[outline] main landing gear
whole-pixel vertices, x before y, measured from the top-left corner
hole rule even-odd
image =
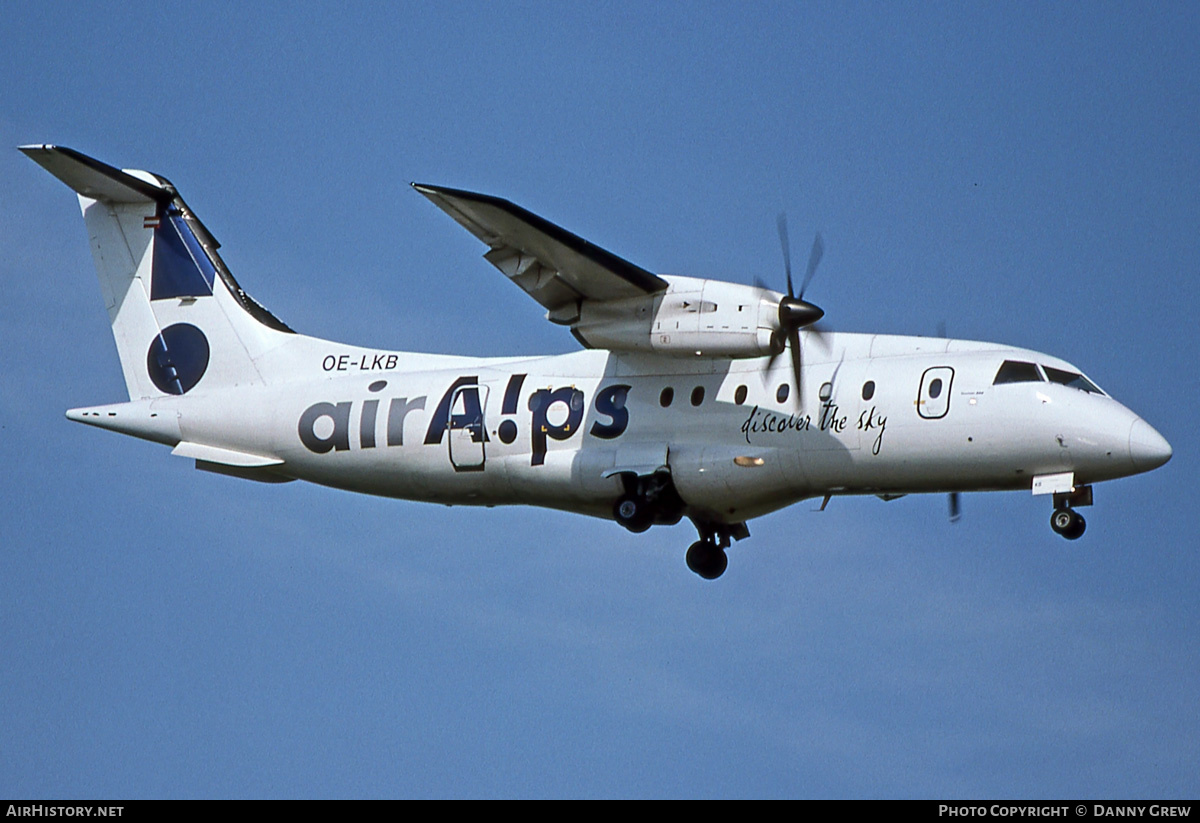
[[[1055,493],[1054,498],[1054,509],[1050,520],[1051,528],[1060,535],[1069,540],[1075,540],[1082,536],[1086,528],[1086,521],[1073,507],[1092,506],[1092,491],[1091,486],[1081,486],[1068,493]]]
[[[685,505],[675,488],[669,472],[662,471],[640,476],[632,473],[622,475],[624,493],[613,504],[613,519],[631,532],[640,534],[655,524],[674,525],[682,519]],[[720,577],[729,565],[725,550],[732,542],[750,536],[746,523],[725,524],[699,520],[693,515],[692,519],[701,538],[687,550],[686,561],[689,568],[704,579],[712,580]]]
[[[682,518],[684,505],[675,488],[669,472],[661,471],[650,475],[636,476],[631,473],[622,476],[626,492],[613,504],[613,519],[632,533],[642,533],[655,524],[674,525]]]

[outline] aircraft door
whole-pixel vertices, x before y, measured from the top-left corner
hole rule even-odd
[[[485,447],[487,436],[484,417],[488,396],[488,388],[485,384],[460,386],[455,392],[451,401],[446,427],[450,460],[456,472],[483,471],[485,464]]]
[[[951,386],[954,373],[951,367],[933,367],[926,370],[922,375],[917,404],[918,415],[926,419],[939,419],[946,416],[949,407]]]

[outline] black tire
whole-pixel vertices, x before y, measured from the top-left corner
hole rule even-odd
[[[1086,522],[1082,516],[1072,509],[1055,509],[1051,517],[1051,526],[1054,531],[1069,540],[1075,540],[1082,536],[1086,528]]]
[[[1072,527],[1075,521],[1076,515],[1069,509],[1066,508],[1053,510],[1050,521],[1052,530],[1061,535],[1066,536],[1068,532]]]
[[[650,506],[640,498],[630,495],[619,498],[615,503],[613,509],[613,518],[621,525],[633,533],[642,533],[649,529],[653,522],[653,512]]]
[[[726,571],[728,564],[728,559],[724,550],[703,541],[699,541],[691,545],[686,555],[686,561],[689,569],[704,579],[711,580],[717,579]]]
[[[1086,528],[1086,522],[1082,516],[1077,513],[1073,512],[1074,516],[1074,521],[1070,529],[1062,534],[1064,537],[1070,540],[1075,540],[1079,538],[1083,535]]]

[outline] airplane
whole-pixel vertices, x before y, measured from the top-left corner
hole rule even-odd
[[[1022,348],[947,338],[833,332],[818,325],[824,311],[803,298],[824,250],[818,233],[799,290],[794,288],[785,220],[779,222],[788,290],[650,272],[502,198],[434,185],[411,186],[489,247],[483,257],[546,309],[546,319],[568,328],[583,348],[568,354],[537,357],[465,357],[364,348],[298,334],[245,292],[218,254],[219,244],[166,178],[145,171],[117,169],[69,148],[41,144],[19,149],[77,193],[128,391],[128,401],[68,410],[70,420],[167,445],[202,470],[270,484],[299,480],[362,493],[452,505],[533,505],[611,519],[634,534],[689,518],[699,535],[686,551],[687,567],[710,581],[726,572],[730,544],[749,536],[748,521],[805,499],[872,494],[886,500],[917,493],[949,494],[951,519],[957,519],[962,492],[1022,490],[1052,501],[1051,529],[1074,541],[1087,526],[1078,509],[1093,504],[1093,484],[1152,470],[1170,460],[1172,448],[1156,430],[1065,360]]]

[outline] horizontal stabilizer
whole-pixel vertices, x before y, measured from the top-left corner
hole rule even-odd
[[[167,187],[160,186],[65,147],[40,144],[23,146],[20,150],[79,194],[94,200],[100,200],[116,203],[150,203],[170,201],[175,193]]]

